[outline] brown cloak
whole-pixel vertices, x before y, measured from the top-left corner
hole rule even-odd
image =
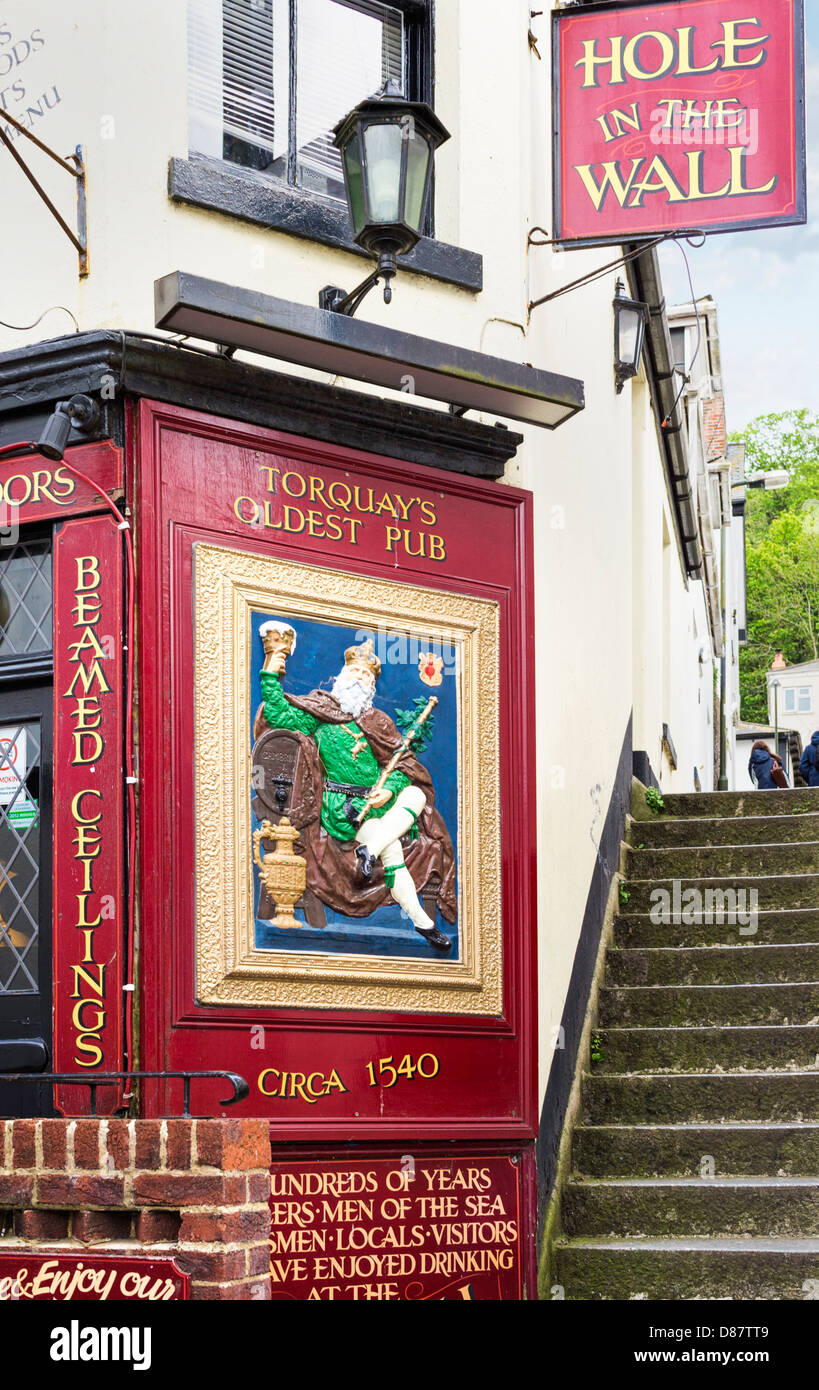
[[[365,882],[359,873],[354,841],[340,842],[327,834],[319,821],[325,773],[315,741],[310,737],[290,731],[271,730],[260,706],[254,724],[255,746],[252,760],[264,763],[262,741],[266,734],[285,733],[298,744],[288,815],[300,831],[306,859],[308,885],[323,904],[349,917],[365,917],[392,899],[385,882],[382,864],[377,860],[370,883]],[[403,844],[406,865],[419,893],[433,877],[439,879],[437,905],[446,921],[454,923],[457,917],[455,858],[451,838],[441,815],[435,808],[435,793],[430,773],[409,750],[404,753],[396,767],[423,791],[427,802],[418,822],[419,839]],[[367,739],[379,765],[382,769],[401,745],[403,738],[393,720],[384,712],[373,708],[355,719]],[[325,723],[346,723],[350,718],[328,692],[316,690],[304,697],[287,695],[288,702]]]

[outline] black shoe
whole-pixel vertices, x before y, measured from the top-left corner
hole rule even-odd
[[[371,881],[375,860],[365,845],[358,845],[355,851],[362,877],[367,882]]]
[[[443,933],[435,927],[428,929],[416,926],[415,929],[428,943],[441,952],[450,952],[452,945],[451,940]]]

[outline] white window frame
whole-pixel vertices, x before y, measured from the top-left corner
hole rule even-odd
[[[805,686],[791,686],[783,687],[783,712],[791,714],[813,713],[813,707],[812,688],[809,684]],[[804,699],[808,700],[806,704],[801,703]]]
[[[304,15],[295,10],[299,53],[303,42],[321,54],[323,84],[327,86],[328,115],[320,131],[311,142],[309,127],[302,125],[307,116],[299,111],[297,84],[294,131],[290,86],[297,82],[299,55],[291,55],[290,0],[272,0],[275,26],[288,32],[288,43],[273,44],[273,109],[260,113],[259,128],[268,127],[261,135],[232,126],[225,116],[226,99],[223,0],[188,0],[188,148],[191,156],[222,160],[227,168],[241,167],[222,155],[225,132],[269,150],[273,160],[284,164],[280,169],[255,171],[295,190],[305,187],[297,175],[297,166],[321,172],[328,159],[326,131],[366,94],[361,90],[370,78],[362,70],[363,54],[358,54],[359,66],[345,75],[345,67],[332,57],[340,50],[344,11],[356,11],[354,3],[347,7],[342,0],[328,9],[329,0],[321,0],[323,22],[317,31],[316,17],[310,15],[309,0],[295,0],[305,5]],[[401,1],[377,0],[382,6],[400,14],[403,32],[400,63],[405,87],[409,80],[406,31],[407,17]],[[373,92],[381,85],[381,68],[371,78]],[[320,190],[335,203],[344,202],[343,197]],[[283,92],[281,115],[277,109],[276,92]]]

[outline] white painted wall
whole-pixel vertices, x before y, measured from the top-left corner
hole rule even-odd
[[[616,273],[536,310],[528,323],[526,303],[602,263],[600,251],[565,253],[526,246],[532,225],[550,226],[550,51],[548,11],[532,21],[541,57],[528,47],[529,3],[522,0],[439,0],[436,9],[436,108],[453,137],[437,158],[436,227],[438,238],[482,253],[485,289],[477,295],[418,276],[399,275],[390,309],[372,294],[364,312],[372,320],[585,379],[587,410],[552,434],[531,428],[506,480],[532,490],[535,499],[540,1037],[541,1086],[545,1085],[623,738],[634,706],[634,747],[647,750],[665,790],[692,790],[695,765],[705,788],[711,787],[710,737],[711,647],[701,584],[687,584],[680,563],[647,388],[641,377],[614,394],[611,309]],[[313,305],[324,283],[353,287],[364,263],[346,253],[246,224],[222,214],[174,205],[167,196],[168,160],[187,155],[186,21],[184,0],[142,0],[139,5],[82,0],[10,0],[3,11],[9,38],[0,37],[0,55],[37,28],[42,40],[19,67],[26,98],[7,91],[8,110],[24,110],[30,98],[56,85],[60,101],[34,122],[37,133],[64,154],[81,142],[87,149],[91,275],[79,283],[74,251],[1,150],[6,273],[0,300],[0,320],[25,325],[56,304],[71,310],[82,330],[111,327],[153,331],[153,280],[177,268]],[[74,215],[72,181],[41,154],[24,151],[69,220]],[[0,351],[72,330],[69,316],[57,309],[27,333],[0,328]],[[662,723],[672,729],[680,761],[675,773],[661,754]]]
[[[769,717],[773,727],[774,713],[774,680],[779,680],[778,707],[780,728],[796,729],[801,735],[803,748],[810,742],[813,732],[819,728],[819,662],[810,662],[767,673]],[[808,711],[786,710],[788,690],[797,692],[791,697],[798,706],[800,691],[809,691],[810,707]]]

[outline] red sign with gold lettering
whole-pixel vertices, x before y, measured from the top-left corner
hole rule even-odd
[[[232,1069],[247,1079],[251,1093],[234,1112],[268,1117],[279,1142],[441,1142],[526,1144],[536,1135],[534,686],[532,640],[531,497],[519,489],[143,400],[138,423],[141,726],[153,735],[141,748],[142,1061],[147,1070]],[[197,1105],[219,1115],[224,1084],[201,1082]],[[149,1114],[174,1104],[173,1090],[150,1084],[143,1092]]]
[[[64,462],[52,461],[40,455],[21,455],[19,459],[7,459],[0,483],[0,532],[19,524],[57,519],[69,513],[98,511],[106,508],[106,502],[95,489],[72,472],[72,468],[78,470],[113,499],[123,495],[122,451],[109,440],[73,447],[67,451]]]
[[[517,1301],[534,1296],[532,1251],[533,1213],[526,1209],[534,1190],[534,1179],[523,1154],[468,1151],[445,1156],[410,1153],[401,1155],[274,1162],[271,1172],[271,1295],[274,1301]]]
[[[67,521],[56,533],[54,547],[55,638],[54,655],[54,1070],[75,1072],[115,1071],[122,1070],[123,772],[122,647],[123,639],[121,534],[113,518],[100,516]],[[84,1087],[59,1088],[58,1103],[68,1114],[86,1113],[91,1093]],[[114,1086],[98,1089],[98,1113],[109,1113],[118,1101]]]
[[[77,1255],[60,1252],[36,1254],[29,1251],[0,1254],[0,1301],[122,1301],[137,1302],[182,1301],[189,1299],[190,1276],[179,1269],[172,1258],[114,1256],[85,1251]]]
[[[700,229],[712,232],[805,222],[804,19],[800,0],[689,0],[674,4],[651,0],[626,7],[607,4],[559,10],[553,16],[554,102],[554,237],[566,243],[618,242],[679,229]]]

